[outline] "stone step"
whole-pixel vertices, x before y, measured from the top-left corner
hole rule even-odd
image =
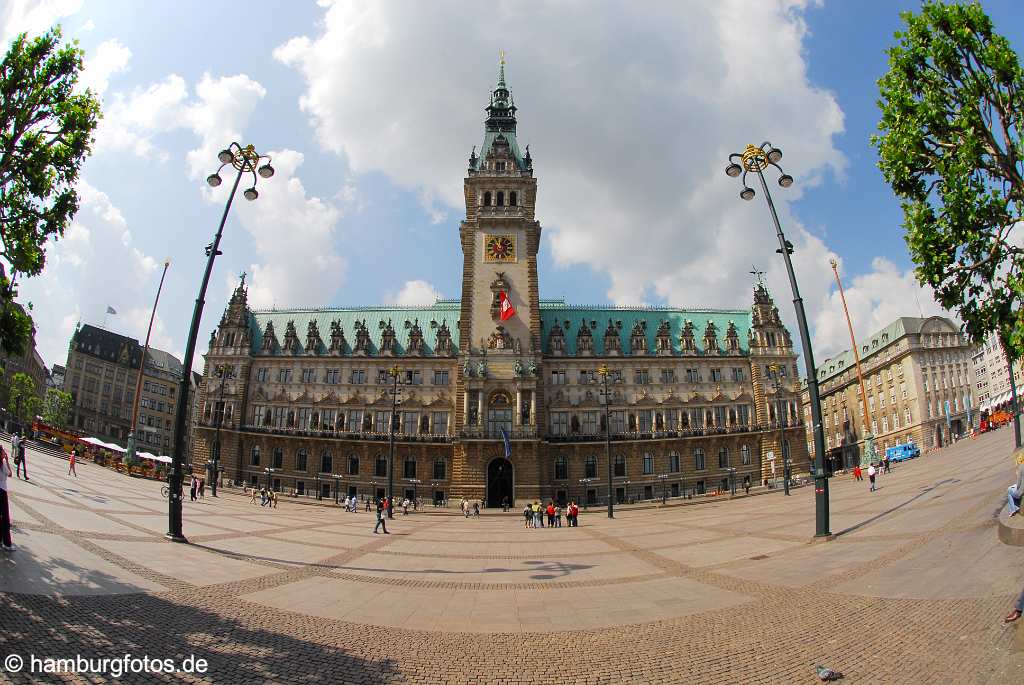
[[[1024,547],[1024,511],[1012,517],[1009,516],[1008,510],[1005,506],[999,515],[998,524],[998,536],[1000,541],[1008,545]]]

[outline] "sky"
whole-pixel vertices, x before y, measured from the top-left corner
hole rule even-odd
[[[258,200],[235,199],[206,298],[195,367],[241,273],[246,272],[251,306],[262,308],[430,303],[460,296],[462,261],[457,228],[465,213],[461,187],[470,151],[483,141],[484,108],[496,80],[499,50],[505,50],[507,82],[518,107],[518,141],[530,145],[538,184],[537,217],[544,228],[539,259],[541,296],[571,303],[746,308],[752,303],[753,270],[762,271],[784,318],[797,338],[791,292],[764,197],[744,203],[739,182],[724,175],[729,154],[766,140],[783,149],[782,167],[797,180],[789,189],[772,188],[806,308],[817,363],[850,346],[829,259],[838,259],[854,326],[862,338],[899,316],[943,314],[929,291],[917,285],[903,238],[901,207],[881,177],[870,138],[879,119],[877,85],[903,11],[919,3],[888,0],[686,0],[646,3],[643,13],[627,2],[392,2],[388,1],[123,3],[82,0],[7,0],[0,4],[0,40],[5,47],[22,30],[33,36],[56,24],[86,52],[82,82],[101,99],[104,116],[80,178],[81,209],[62,238],[49,244],[44,274],[21,281],[20,302],[32,302],[38,350],[48,364],[63,364],[75,325],[89,322],[143,340],[164,262],[170,261],[151,343],[181,358],[206,259],[233,178],[213,190],[203,180],[218,167],[217,152],[235,140],[269,156],[277,174],[258,183]],[[1024,4],[994,0],[982,4],[1019,53],[1024,49]]]

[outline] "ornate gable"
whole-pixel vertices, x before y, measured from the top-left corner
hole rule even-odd
[[[316,321],[312,319],[308,322],[305,350],[307,354],[318,354],[321,350],[323,346],[323,342],[320,335]]]
[[[740,354],[739,335],[734,321],[730,320],[728,323],[728,327],[726,335],[726,354]]]
[[[548,339],[549,353],[553,356],[561,356],[565,354],[565,342],[563,329],[560,323],[556,321],[550,331]]]
[[[262,351],[269,353],[275,352],[278,346],[278,342],[276,336],[274,326],[272,321],[268,321],[263,334],[262,347]]]
[[[425,347],[423,333],[418,324],[418,318],[411,323],[405,320],[405,326],[409,331],[409,336],[407,348],[407,354],[411,356],[422,356],[425,352]]]
[[[647,355],[646,321],[640,319],[634,326],[630,335],[630,353],[634,355]]]
[[[299,345],[295,325],[293,320],[291,320],[287,323],[283,346],[283,351],[290,354],[297,354],[299,351]]]
[[[390,319],[385,323],[383,320],[379,321],[379,327],[382,331],[381,337],[380,354],[383,356],[391,356],[395,355],[397,350],[396,341],[396,335]]]
[[[370,336],[365,319],[364,320],[355,322],[356,336],[356,345],[352,353],[357,356],[367,356],[370,352]]]
[[[705,354],[714,355],[720,353],[717,337],[717,328],[712,320],[708,320],[707,325],[705,329],[703,342]]]
[[[593,337],[591,331],[591,326],[596,326],[596,322],[592,322],[589,326],[585,320],[582,320],[578,329],[576,340],[576,349],[577,355],[589,355],[593,354]]]
[[[660,324],[655,336],[656,354],[660,356],[672,356],[672,351],[671,338],[669,321],[664,319]]]
[[[610,318],[604,336],[604,351],[606,355],[613,356],[617,356],[622,354],[621,341],[619,331],[622,326],[621,320],[613,322]]]
[[[331,322],[331,343],[329,353],[336,355],[344,354],[347,346],[347,343],[339,320],[335,320]]]
[[[450,329],[447,326],[446,319],[440,325],[437,332],[437,340],[435,346],[435,354],[439,356],[452,356],[453,352],[453,348]],[[431,321],[431,325],[436,327],[436,322]]]

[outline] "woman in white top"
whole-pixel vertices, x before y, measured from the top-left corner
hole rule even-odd
[[[12,551],[15,549],[11,538],[11,522],[9,510],[7,487],[7,478],[13,475],[6,451],[0,445],[0,544],[6,551]]]
[[[1021,510],[1021,500],[1024,495],[1024,447],[1017,450],[1016,454],[1017,476],[1016,482],[1008,488],[1008,504],[1009,516],[1014,516]]]

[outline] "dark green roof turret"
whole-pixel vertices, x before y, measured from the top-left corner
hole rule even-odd
[[[489,103],[485,110],[488,114],[485,123],[485,140],[480,152],[479,157],[471,158],[471,168],[480,169],[483,162],[491,150],[495,140],[500,138],[502,144],[508,144],[510,152],[520,170],[527,170],[530,166],[525,163],[516,139],[516,107],[512,96],[506,84],[504,52],[499,63],[499,72],[496,85],[489,97]]]

